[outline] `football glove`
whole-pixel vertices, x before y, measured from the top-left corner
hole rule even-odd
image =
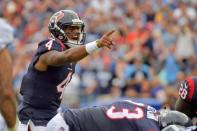
[[[163,111],[160,111],[160,115],[158,116],[158,120],[159,124],[161,127],[165,127],[169,125],[174,124],[184,126],[191,126],[192,124],[192,123],[189,117],[186,115],[178,111],[165,110],[161,110]]]
[[[186,127],[178,125],[170,125],[161,130],[162,131],[196,131],[197,129],[197,127],[195,126]]]

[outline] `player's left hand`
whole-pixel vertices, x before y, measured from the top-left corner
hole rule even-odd
[[[115,31],[116,30],[112,30],[104,34],[101,38],[96,41],[97,43],[97,45],[99,48],[106,47],[110,49],[111,49],[111,48],[113,45],[113,41],[111,37],[111,36]]]

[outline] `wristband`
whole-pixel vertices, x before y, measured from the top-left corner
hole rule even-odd
[[[88,54],[90,54],[97,50],[98,49],[100,48],[97,46],[97,41],[92,41],[94,42],[87,43],[85,46],[85,48]]]

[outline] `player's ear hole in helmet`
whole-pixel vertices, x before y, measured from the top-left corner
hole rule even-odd
[[[84,43],[85,37],[84,29],[85,25],[84,23],[74,11],[70,10],[61,10],[52,15],[52,16],[50,19],[48,27],[49,31],[54,39],[58,39],[69,47],[74,47],[85,44]]]

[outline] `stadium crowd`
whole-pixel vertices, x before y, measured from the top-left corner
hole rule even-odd
[[[50,16],[55,12],[62,9],[71,9],[77,12],[83,21],[88,23],[85,28],[86,36],[86,43],[99,38],[105,32],[113,27],[117,30],[115,36],[115,46],[112,52],[109,52],[108,49],[96,53],[79,62],[76,69],[76,73],[73,77],[71,82],[65,92],[65,100],[62,104],[66,104],[72,107],[77,107],[82,103],[89,103],[95,101],[103,102],[102,101],[118,99],[122,97],[137,98],[153,98],[159,101],[169,108],[173,108],[178,95],[177,91],[178,83],[190,75],[197,75],[197,10],[197,0],[55,0],[51,1],[45,0],[2,0],[0,3],[0,15],[9,21],[15,30],[15,42],[10,47],[14,60],[14,69],[13,78],[14,88],[18,96],[20,102],[19,90],[22,77],[33,54],[40,40],[50,36],[47,26]]]

